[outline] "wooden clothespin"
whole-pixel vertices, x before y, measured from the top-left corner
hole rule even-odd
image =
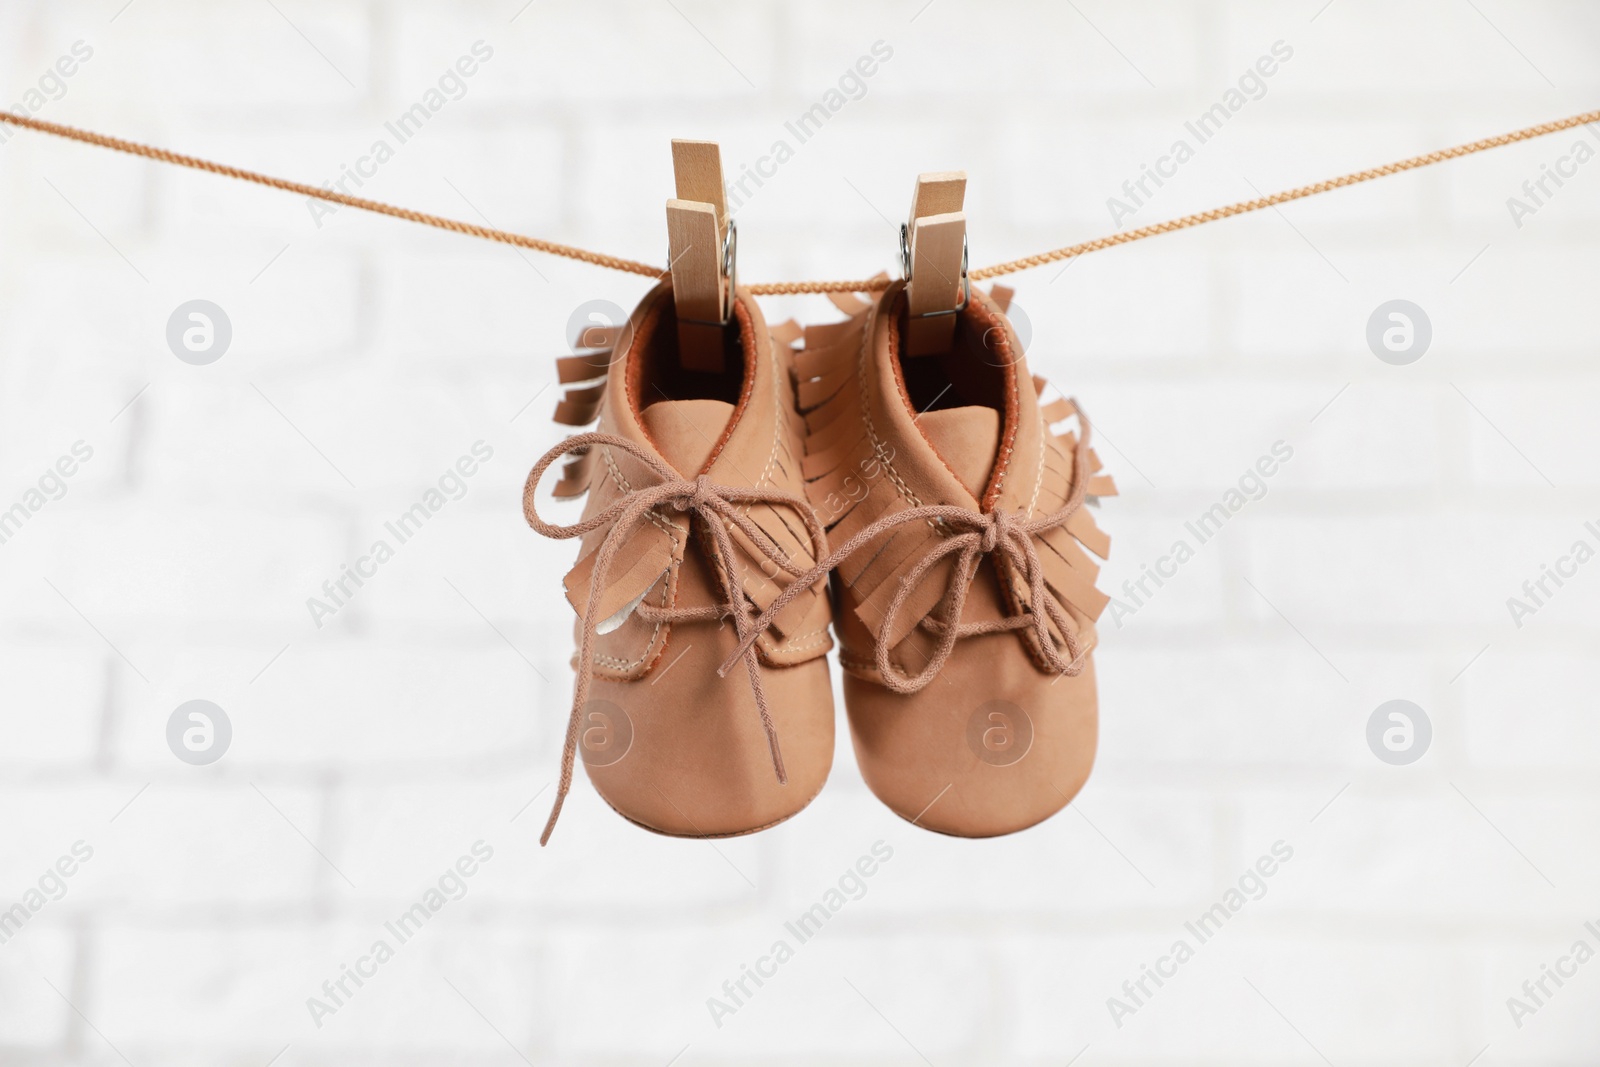
[[[901,230],[902,269],[907,281],[908,328],[904,351],[913,357],[948,351],[952,343],[957,312],[965,307],[969,293],[966,256],[966,222],[963,208],[966,176],[964,171],[922,173],[917,178],[909,221]]]
[[[735,283],[735,232],[727,211],[719,147],[715,142],[674,139],[672,143],[676,198],[666,201],[669,248],[681,362],[687,370],[722,371],[724,361],[724,328],[731,318]]]

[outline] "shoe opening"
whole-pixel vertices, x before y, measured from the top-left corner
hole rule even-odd
[[[705,471],[729,435],[748,397],[757,350],[750,313],[739,300],[734,302],[734,313],[720,331],[721,367],[717,370],[699,370],[686,366],[681,352],[677,316],[668,292],[646,313],[628,353],[627,384],[629,400],[647,437],[664,459],[687,478]]]
[[[991,309],[974,300],[957,314],[952,341],[947,350],[925,355],[909,355],[901,344],[895,354],[896,370],[918,426],[930,446],[975,498],[983,498],[994,474],[1004,425],[1014,421],[1015,358],[1003,319]],[[906,313],[903,300],[899,312],[898,337],[906,337]]]

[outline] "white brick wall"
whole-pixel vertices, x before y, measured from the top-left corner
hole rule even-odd
[[[0,553],[0,907],[9,907],[81,839],[95,854],[0,952],[0,1063],[28,1064],[484,1064],[844,1063],[1558,1065],[1600,1060],[1600,965],[1585,967],[1519,1028],[1505,1004],[1600,918],[1600,747],[1593,727],[1600,564],[1586,568],[1519,630],[1504,604],[1599,517],[1600,328],[1590,311],[1600,236],[1600,163],[1590,163],[1519,229],[1504,202],[1591,132],[1578,131],[1083,260],[1015,278],[1037,369],[1085,402],[1125,495],[1105,508],[1114,594],[1279,438],[1295,458],[1145,609],[1104,632],[1100,763],[1079,804],[1037,830],[994,842],[959,842],[909,828],[862,786],[843,730],[831,785],[805,815],[764,835],[711,845],[660,840],[617,820],[580,780],[553,848],[537,848],[569,692],[570,613],[556,590],[572,546],[543,543],[521,525],[518,492],[530,462],[551,442],[549,367],[579,302],[637,300],[642,281],[343,211],[317,225],[299,199],[19,133],[0,146],[0,508],[81,438],[96,454]],[[1113,226],[1106,202],[1280,38],[1294,57],[1133,219],[1139,225],[1592,107],[1600,96],[1600,13],[1578,2],[1007,2],[530,4],[514,0],[293,0],[221,6],[194,0],[13,0],[0,6],[0,104],[10,106],[80,39],[94,50],[41,115],[313,182],[334,177],[478,39],[495,50],[455,100],[360,191],[402,204],[659,262],[672,135],[718,138],[731,168],[755,158],[877,39],[894,58],[740,210],[743,279],[860,276],[892,265],[893,229],[916,171],[965,167],[976,264],[1099,235]],[[495,458],[335,619],[316,629],[303,602],[480,438]],[[867,890],[720,1029],[705,1004],[878,839],[895,849]],[[319,1030],[304,1005],[478,839],[495,852],[452,903]],[[1115,1025],[1106,1005],[1280,838],[1295,858],[1139,1012]],[[180,764],[164,744],[167,716],[197,696],[228,710],[234,747],[209,768]],[[1390,768],[1366,748],[1367,716],[1396,696],[1426,708],[1436,737],[1421,763]],[[1363,339],[1373,308],[1401,296],[1428,310],[1433,348],[1411,367],[1380,364]],[[210,367],[179,363],[163,340],[171,310],[197,296],[226,308],[234,345]],[[830,315],[821,299],[771,300],[769,317]]]

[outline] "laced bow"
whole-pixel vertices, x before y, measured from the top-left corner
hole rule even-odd
[[[1046,590],[1044,571],[1032,538],[1068,522],[1086,500],[1090,426],[1079,409],[1080,434],[1074,454],[1074,481],[1067,500],[1057,510],[1034,518],[1000,509],[984,512],[955,505],[921,505],[884,516],[872,522],[791,583],[753,624],[752,633],[757,633],[794,598],[880,534],[908,523],[927,521],[951,532],[904,575],[886,608],[875,644],[875,663],[886,687],[899,694],[916,693],[932,681],[947,661],[959,639],[981,634],[1032,629],[1041,660],[1052,670],[1072,677],[1082,672],[1084,648],[1066,612]],[[910,676],[891,661],[892,648],[887,638],[911,594],[934,566],[950,555],[957,556],[947,588],[934,610],[919,623],[937,637],[933,654],[922,671]],[[994,556],[1020,573],[1029,591],[1029,602],[1019,615],[970,623],[960,622],[967,596],[983,557]],[[718,672],[725,674],[754,638],[744,638]],[[1051,629],[1051,621],[1062,636],[1060,643]]]
[[[787,781],[776,731],[767,704],[754,642],[770,625],[775,612],[769,612],[756,624],[738,579],[741,568],[728,524],[736,526],[771,563],[795,579],[807,573],[791,561],[789,554],[738,509],[738,505],[765,504],[789,507],[803,520],[811,539],[815,559],[826,554],[826,534],[805,498],[776,489],[719,485],[704,474],[688,480],[633,442],[611,434],[592,432],[570,436],[542,456],[531,472],[524,487],[524,515],[537,533],[556,540],[577,537],[605,526],[611,526],[596,552],[582,624],[574,698],[565,737],[558,791],[540,841],[547,844],[571,787],[582,710],[592,684],[593,652],[602,593],[617,551],[654,509],[666,506],[699,518],[709,532],[716,557],[714,561],[727,598],[724,604],[694,608],[657,608],[640,603],[635,610],[648,622],[711,621],[731,616],[740,645],[718,673],[723,677],[734,662],[743,657],[779,784]],[[556,460],[568,454],[599,447],[622,450],[636,457],[660,479],[659,484],[631,490],[597,514],[572,525],[549,524],[537,515],[535,493],[543,474]]]

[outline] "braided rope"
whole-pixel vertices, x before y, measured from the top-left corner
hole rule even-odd
[[[969,277],[977,281],[1025,270],[1150,237],[1276,206],[1280,204],[1521,141],[1600,121],[1600,110],[1590,112],[1418,156],[1274,194],[1061,248],[972,271]]]
[[[656,278],[666,274],[664,269],[627,259],[404,208],[319,187],[275,177],[15,113],[0,110],[0,122],[157,161],[178,165],[473,237],[560,256],[606,268]],[[1056,249],[972,271],[971,280],[982,281],[1152,237],[1259,210],[1341,188],[1600,121],[1600,109],[1433,152],[1277,193]],[[886,288],[888,280],[777,282],[749,286],[753,295],[783,295],[873,291]]]
[[[616,270],[654,277],[664,274],[662,269],[626,259],[352,196],[334,190],[278,178],[68,126],[0,110],[0,121],[75,141],[231,178],[470,236],[565,257]]]
[[[883,278],[855,281],[825,281],[765,283],[747,286],[752,295],[783,295],[869,292],[887,288],[891,281]]]

